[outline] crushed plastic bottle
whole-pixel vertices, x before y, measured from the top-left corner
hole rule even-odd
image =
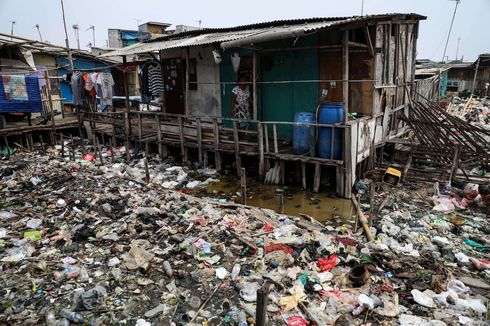
[[[85,320],[84,317],[77,313],[65,308],[60,311],[60,316],[67,319],[72,322],[74,323],[83,324]]]

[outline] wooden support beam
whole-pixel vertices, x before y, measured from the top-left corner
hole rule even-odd
[[[457,174],[458,167],[459,167],[461,151],[461,145],[458,144],[455,149],[450,176],[448,181],[449,181],[450,184],[454,179]]]
[[[233,120],[233,129],[234,143],[236,166],[237,175],[240,175],[241,173],[241,160],[239,142],[239,136],[238,132],[237,121],[235,120]]]
[[[197,137],[198,158],[199,166],[201,166],[202,168],[203,162],[203,158],[202,141],[202,137],[201,120],[198,116],[196,119]]]
[[[263,128],[263,126],[260,120],[257,124],[257,134],[258,142],[259,162],[259,176],[260,180],[263,180],[265,173],[264,152]]]
[[[123,74],[124,85],[125,101],[126,108],[128,115],[130,111],[129,91],[129,87],[128,84],[129,84],[128,80],[128,76],[127,71],[124,71]],[[130,123],[128,123],[128,132],[130,136],[132,134],[131,127]],[[125,56],[123,56],[123,65],[126,66],[127,62],[127,57]]]
[[[348,122],[349,104],[349,45],[348,47],[349,41],[349,30],[345,30],[343,33],[343,48],[342,52],[343,76],[343,91],[344,113],[344,123]]]
[[[185,101],[185,115],[189,115],[189,99],[190,95],[189,91],[190,89],[189,84],[190,80],[190,72],[189,70],[190,66],[189,62],[190,58],[190,48],[186,46],[185,51]]]
[[[213,117],[213,126],[214,142],[215,162],[215,167],[217,171],[221,171],[222,168],[221,163],[221,153],[219,147],[220,138],[219,133],[219,129],[218,122],[216,117]]]
[[[351,145],[352,147],[351,140],[351,129],[347,127],[344,131],[344,142],[345,146],[343,151],[344,153],[345,180],[344,187],[344,193],[343,198],[350,198],[352,195],[352,189],[353,163]]]
[[[368,50],[371,57],[374,57],[374,49],[373,44],[372,42],[370,33],[368,25],[364,27],[364,32],[366,40]]]
[[[318,192],[319,190],[321,178],[321,165],[317,163],[318,164],[315,164],[314,180],[313,185],[313,192]]]

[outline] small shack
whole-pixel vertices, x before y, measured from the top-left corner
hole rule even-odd
[[[125,117],[135,125],[126,128],[134,133],[124,135],[126,142],[158,142],[162,156],[166,153],[166,146],[178,146],[185,161],[189,150],[197,150],[199,164],[207,164],[208,152],[215,153],[215,167],[220,167],[221,153],[235,153],[235,167],[239,175],[242,156],[257,156],[259,177],[267,179],[269,174],[278,170],[279,181],[283,183],[286,166],[297,166],[302,184],[306,189],[308,172],[313,170],[312,189],[317,192],[322,180],[322,172],[334,169],[336,190],[343,197],[350,197],[353,184],[363,171],[373,166],[377,147],[382,148],[386,142],[407,132],[407,126],[400,118],[408,109],[411,94],[409,86],[414,83],[416,46],[419,21],[427,17],[415,14],[385,14],[381,15],[284,20],[227,28],[200,29],[165,36],[119,49],[102,56],[129,56],[149,53],[161,64],[165,103],[164,112],[155,114],[150,119],[146,113],[128,111]],[[243,122],[230,116],[230,95],[238,74],[246,74],[253,101],[252,114],[245,130],[238,127]],[[294,150],[295,132],[302,131],[305,135],[307,151],[301,154]],[[300,112],[308,112],[315,117],[313,121],[303,122],[295,120]],[[321,120],[322,110],[332,109],[327,119]],[[150,129],[145,123],[145,119],[152,121]],[[325,155],[318,154],[326,147]]]

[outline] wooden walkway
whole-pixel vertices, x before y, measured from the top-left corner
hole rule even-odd
[[[157,145],[160,157],[167,157],[168,147],[179,148],[183,163],[189,163],[189,148],[197,152],[197,160],[200,166],[207,167],[212,160],[217,171],[222,169],[222,154],[235,155],[236,174],[241,175],[242,157],[257,157],[259,178],[263,179],[271,166],[271,161],[276,162],[280,167],[282,176],[285,172],[285,162],[296,162],[301,165],[302,179],[306,180],[307,164],[314,166],[314,175],[313,190],[318,192],[321,176],[321,166],[334,166],[337,170],[337,180],[344,178],[344,162],[332,158],[328,159],[307,155],[295,155],[289,143],[278,138],[278,126],[285,125],[292,127],[296,123],[281,121],[246,121],[228,118],[214,117],[198,117],[152,112],[112,112],[104,113],[82,112],[81,117],[82,122],[92,136],[94,142],[100,142],[104,144],[108,141],[115,145],[118,139],[126,144],[127,150],[136,147],[148,151],[149,144]],[[338,128],[345,131],[350,126],[338,125],[310,124],[309,128]],[[240,128],[240,123],[246,123],[247,129]]]

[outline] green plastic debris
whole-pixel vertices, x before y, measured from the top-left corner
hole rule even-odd
[[[35,240],[33,241],[41,240],[41,235],[40,231],[36,230],[31,230],[33,231],[28,231],[24,232],[24,239],[29,240]]]
[[[482,252],[487,250],[488,248],[488,247],[482,244],[477,242],[470,239],[465,239],[465,243],[470,246],[477,250],[478,251],[482,251]]]
[[[305,272],[299,276],[298,279],[303,285],[304,287],[307,283],[308,274],[309,273]]]

